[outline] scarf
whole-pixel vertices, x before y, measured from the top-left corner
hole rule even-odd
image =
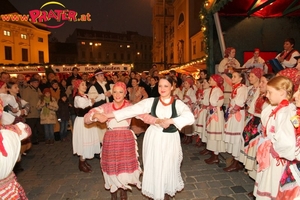
[[[45,106],[42,111],[42,114],[47,116],[48,115],[50,114],[50,109],[46,106]],[[50,103],[50,97],[44,97],[44,99],[45,105],[49,105]]]

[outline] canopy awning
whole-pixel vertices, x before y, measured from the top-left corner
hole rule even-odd
[[[252,16],[264,18],[276,17],[287,16],[300,16],[300,1],[298,0],[231,0],[233,1],[227,3],[219,12],[220,17],[221,16]]]

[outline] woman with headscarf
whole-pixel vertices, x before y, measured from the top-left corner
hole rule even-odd
[[[234,157],[234,159],[230,166],[222,169],[227,172],[236,171],[243,168],[241,164],[238,162],[239,158],[241,143],[241,137],[245,124],[245,103],[247,96],[247,87],[243,84],[245,84],[245,76],[243,73],[233,72],[232,75],[232,92],[230,97],[230,101],[228,109],[226,110],[225,119],[226,120],[224,132],[224,141],[226,145],[226,151]]]
[[[106,122],[108,128],[103,139],[103,144],[101,156],[101,167],[105,182],[105,188],[110,190],[112,199],[116,200],[118,190],[121,190],[121,199],[127,199],[127,189],[131,190],[131,186],[128,184],[135,185],[140,189],[141,185],[139,178],[142,171],[138,160],[137,145],[136,138],[134,132],[129,129],[131,119],[127,119],[117,122],[115,118],[110,118]],[[89,111],[89,113],[85,115],[84,119],[86,124],[90,124],[94,122],[92,119],[95,113],[109,113],[132,105],[129,101],[125,99],[127,91],[125,83],[121,82],[116,82],[112,89],[112,93],[114,101],[110,103],[106,103]]]
[[[231,77],[234,70],[240,68],[240,63],[235,58],[236,51],[235,48],[231,47],[229,47],[225,49],[225,52],[223,60],[220,63],[218,67],[218,72],[220,73],[224,80],[224,106],[228,107],[230,96],[232,89]]]
[[[222,107],[224,100],[224,95],[223,91],[224,89],[223,85],[224,81],[221,75],[215,74],[210,77],[209,83],[211,87],[209,98],[208,116],[206,125],[207,135],[207,144],[206,149],[200,151],[200,154],[203,155],[211,154],[211,158],[205,159],[206,164],[210,164],[219,163],[219,159],[218,156],[219,152],[225,152],[225,143],[223,142],[224,126],[224,113]]]
[[[193,78],[189,76],[190,77],[187,77],[183,83],[183,85],[182,94],[179,96],[183,96],[181,100],[189,107],[192,112],[196,101],[196,92],[193,87],[194,86],[194,82]],[[188,125],[190,126],[185,126],[181,131],[185,136],[183,140],[183,144],[188,144],[192,143],[192,136],[194,132],[194,128],[193,125]]]
[[[73,153],[79,155],[79,170],[87,173],[92,171],[91,167],[86,161],[86,159],[90,159],[94,158],[94,154],[100,154],[100,143],[98,134],[98,130],[97,126],[92,124],[88,126],[84,124],[84,115],[91,109],[94,102],[92,99],[89,99],[85,92],[87,88],[86,83],[80,79],[76,79],[73,86],[74,88],[73,92],[74,100],[74,107],[76,115],[77,116],[74,123],[73,132]]]

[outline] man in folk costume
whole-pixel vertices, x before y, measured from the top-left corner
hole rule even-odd
[[[26,194],[24,190],[21,185],[17,181],[17,179],[13,171],[16,161],[18,160],[21,146],[21,140],[28,138],[31,134],[31,130],[27,124],[20,122],[15,125],[0,125],[0,164],[1,168],[0,173],[0,199],[12,199],[27,200]],[[0,99],[0,118],[2,118],[3,108],[3,104]]]
[[[95,79],[96,77],[96,82],[90,88],[88,92],[88,94],[89,98],[93,99],[94,97],[95,101],[93,107],[97,107],[105,103],[111,102],[113,101],[111,91],[110,85],[106,82],[103,71],[101,69],[97,69],[94,73]],[[106,131],[106,124],[104,123],[97,123],[97,125],[99,128],[99,140],[102,145],[104,134]],[[98,155],[96,155],[94,156],[98,158]]]
[[[284,42],[284,51],[277,55],[276,58],[284,68],[293,68],[297,63],[297,59],[296,61],[295,57],[300,55],[298,51],[294,49],[295,41],[293,38],[286,38]]]

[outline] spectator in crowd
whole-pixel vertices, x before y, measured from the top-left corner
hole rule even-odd
[[[0,76],[0,80],[6,83],[8,83],[10,80],[10,74],[6,72],[1,72]]]
[[[63,141],[68,141],[67,136],[68,127],[68,123],[70,119],[70,104],[69,102],[66,94],[62,94],[60,100],[59,98],[58,105],[57,116],[58,120],[60,123],[60,140]]]
[[[19,90],[19,96],[23,97],[21,96],[23,96],[24,89],[28,87],[28,84],[25,80],[25,76],[22,74],[18,74],[17,77],[17,83]]]
[[[74,80],[78,79],[82,79],[80,75],[78,74],[79,70],[79,69],[80,68],[74,67],[72,69],[72,75],[67,78],[67,86],[71,85],[71,84],[72,79],[76,79]]]
[[[87,88],[88,90],[91,86],[92,85],[89,80],[89,74],[85,72],[83,73],[82,73],[81,77],[83,81],[87,82],[86,83]]]
[[[43,132],[42,129],[40,122],[40,113],[36,106],[42,94],[39,88],[39,80],[33,77],[30,80],[29,86],[28,87],[24,89],[24,94],[22,98],[30,104],[30,111],[26,117],[26,123],[28,124],[32,131],[32,136],[31,140],[34,145],[38,144],[39,142],[39,138]]]
[[[147,87],[147,91],[148,97],[159,97],[158,88],[158,84],[159,78],[157,77],[151,77],[150,81],[150,85]]]
[[[57,111],[58,110],[58,106],[57,101],[56,99],[52,97],[51,92],[49,88],[45,88],[41,97],[36,106],[40,111],[40,122],[43,126],[44,128],[45,140],[45,144],[48,144],[53,145],[54,143],[54,126],[57,122],[56,110]]]

